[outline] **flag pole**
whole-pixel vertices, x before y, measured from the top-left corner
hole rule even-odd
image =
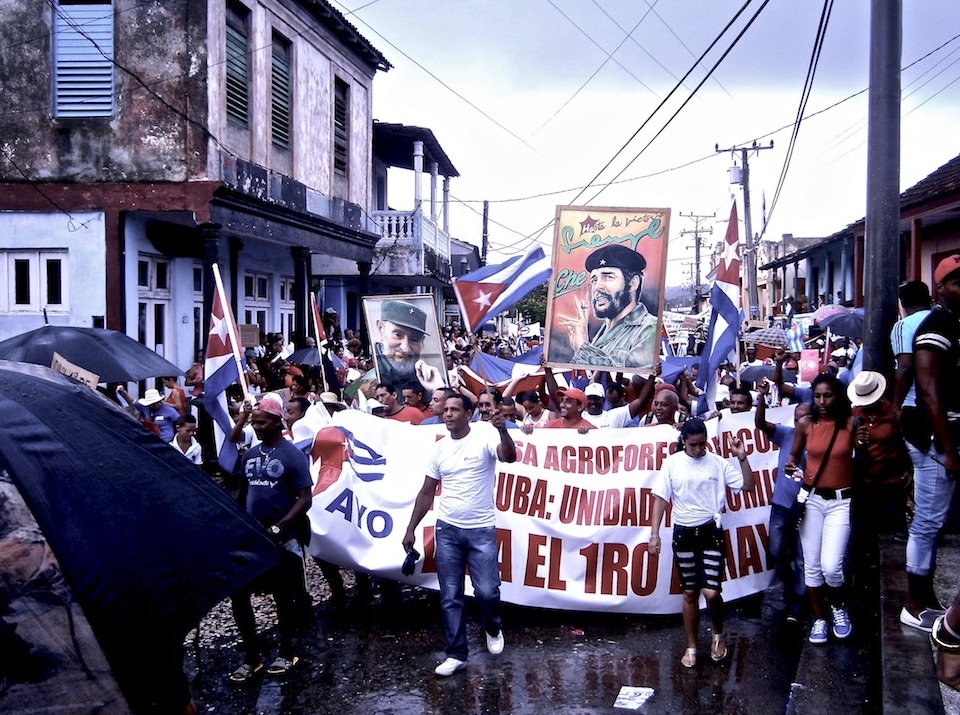
[[[227,322],[227,329],[230,335],[232,352],[238,371],[238,381],[241,386],[244,402],[250,402],[251,398],[245,376],[246,367],[239,353],[240,345],[237,328],[230,304],[227,300],[218,264],[213,262],[212,267],[215,283],[224,313],[224,318]]]
[[[315,339],[320,361],[320,371],[322,391],[327,392],[329,389],[323,362],[324,349],[322,343],[326,342],[325,335],[321,331],[321,323],[315,293],[310,292],[311,305],[315,334]],[[321,335],[325,338],[321,342]]]

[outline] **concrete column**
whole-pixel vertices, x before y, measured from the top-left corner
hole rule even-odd
[[[310,333],[310,316],[311,308],[309,299],[311,278],[311,253],[308,248],[301,246],[294,246],[290,248],[294,263],[294,302],[295,308],[294,331],[293,340],[296,348],[305,347],[305,339]]]
[[[444,177],[443,184],[443,206],[442,210],[443,216],[443,231],[449,236],[449,224],[448,211],[449,203],[450,181],[450,177]]]
[[[363,298],[367,295],[369,288],[369,279],[371,268],[371,263],[367,261],[357,261],[359,275],[358,288],[358,300],[361,313],[361,317],[359,321],[359,336],[363,347],[372,355],[372,346],[369,340],[369,336],[367,331],[366,322],[363,318]]]
[[[840,301],[846,301],[848,294],[848,289],[849,253],[848,245],[845,241],[841,247],[841,269],[840,292],[841,290]]]
[[[908,280],[921,280],[921,266],[922,254],[921,250],[922,232],[922,220],[916,217],[911,224],[910,249],[910,259],[908,273]]]
[[[420,209],[422,201],[422,193],[423,153],[423,141],[414,141],[414,158],[413,156],[415,179],[415,199],[414,206],[415,210]]]
[[[437,191],[438,163],[433,161],[430,168],[431,179],[430,192],[430,202],[431,200],[430,214],[431,220],[436,224],[437,216]]]

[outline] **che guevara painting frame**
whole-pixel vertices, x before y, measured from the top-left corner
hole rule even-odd
[[[671,211],[666,208],[630,208],[559,206],[557,210],[552,261],[553,273],[548,287],[545,353],[547,364],[552,367],[634,372],[652,371],[658,362],[663,310],[667,251]]]

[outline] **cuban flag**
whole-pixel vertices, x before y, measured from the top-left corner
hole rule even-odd
[[[226,395],[227,388],[240,379],[240,358],[238,333],[229,303],[225,295],[218,265],[213,264],[215,287],[204,365],[204,408],[214,421],[214,434],[219,464],[226,472],[233,472],[238,456],[237,445],[226,438],[232,430],[234,423],[229,414]]]
[[[795,323],[787,329],[788,345],[788,350],[793,353],[801,353],[805,348],[801,326]]]
[[[722,253],[715,280],[710,293],[709,301],[712,308],[712,314],[706,344],[702,353],[696,386],[701,390],[696,414],[704,414],[715,409],[718,368],[725,360],[736,361],[736,350],[740,329],[741,311],[740,262],[737,206],[733,202]]]
[[[488,319],[508,309],[550,278],[552,267],[542,248],[538,246],[523,256],[514,257],[502,264],[485,266],[453,281],[453,288],[469,331],[476,332]]]

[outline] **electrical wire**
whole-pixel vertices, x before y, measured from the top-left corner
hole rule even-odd
[[[641,18],[634,27],[610,53],[603,47],[587,32],[558,7],[553,0],[546,1],[562,16],[566,19],[605,54],[605,58],[597,68],[574,92],[569,98],[565,101],[533,132],[532,136],[538,133],[563,111],[600,72],[611,60],[613,61],[642,86],[659,99],[659,95],[624,65],[613,58],[616,53],[639,27],[650,12],[650,9]]]
[[[764,236],[776,207],[788,174],[807,103],[811,94],[821,52],[825,41],[827,29],[833,6],[833,0],[824,0],[820,21],[808,66],[807,74],[801,96],[793,129],[785,156],[780,175],[768,213],[760,234],[760,239]]]
[[[707,74],[696,86],[693,91],[667,121],[637,154],[609,181],[602,186],[585,204],[591,204],[607,188],[611,185],[611,181],[618,179],[659,137],[686,106],[696,93],[710,77],[717,68],[739,42],[755,21],[767,6],[771,0],[764,0],[759,8],[710,69]]]
[[[752,0],[746,0],[733,17],[710,44],[693,65],[676,84],[667,95],[648,116],[621,147],[591,179],[587,182],[586,186],[592,186],[597,180],[627,147],[653,119],[659,111],[678,90],[706,55],[719,43],[723,36],[749,6]],[[575,205],[586,190],[581,190],[568,204]]]

